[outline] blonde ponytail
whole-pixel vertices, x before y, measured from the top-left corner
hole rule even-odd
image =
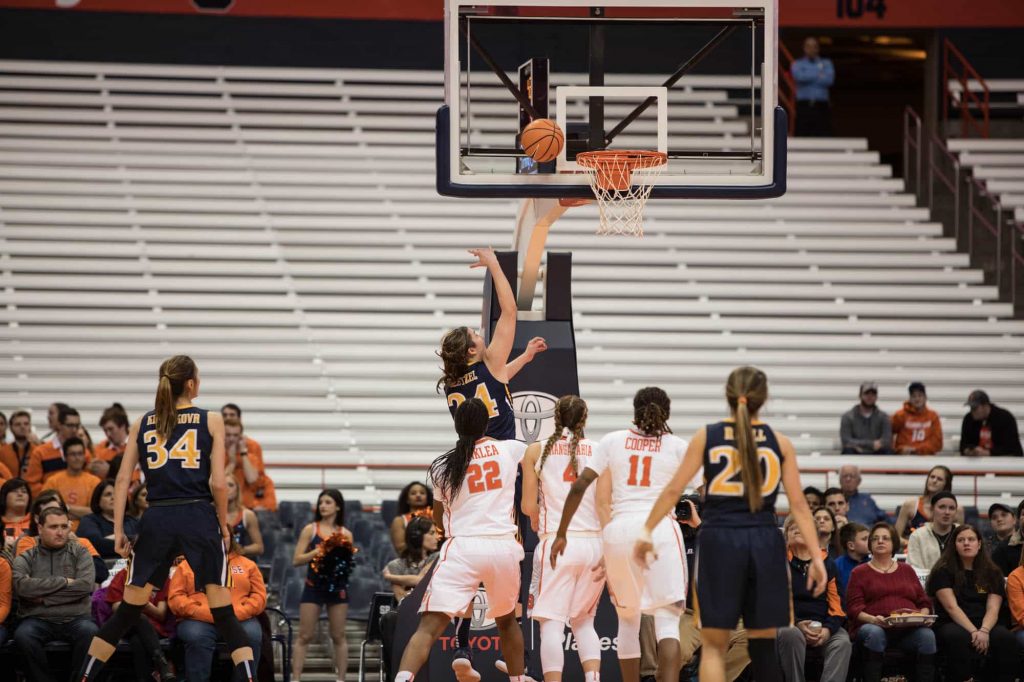
[[[757,442],[753,427],[754,417],[767,399],[767,377],[761,370],[753,367],[741,367],[734,370],[728,378],[726,388],[726,399],[735,415],[735,438],[736,448],[739,454],[741,479],[743,483],[745,496],[751,513],[757,513],[763,506],[762,490],[763,480]]]
[[[156,425],[158,434],[165,443],[170,438],[177,423],[177,401],[184,392],[186,381],[196,378],[196,366],[193,360],[187,356],[179,355],[164,361],[160,367],[158,384],[154,407]]]

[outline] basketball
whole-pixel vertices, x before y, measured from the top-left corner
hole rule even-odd
[[[564,134],[556,122],[550,119],[536,119],[526,126],[521,135],[521,146],[526,154],[538,162],[547,162],[556,158],[561,151],[564,144]]]

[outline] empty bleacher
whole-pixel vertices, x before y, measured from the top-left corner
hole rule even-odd
[[[0,327],[0,406],[33,408],[40,428],[47,403],[59,399],[78,407],[92,432],[102,407],[117,399],[135,416],[151,405],[157,361],[173,353],[189,352],[202,366],[202,404],[240,403],[249,433],[261,442],[281,499],[310,501],[327,484],[371,506],[389,498],[452,442],[450,418],[433,388],[439,372],[433,351],[444,329],[479,321],[481,276],[466,267],[465,246],[509,247],[517,205],[513,201],[445,199],[433,190],[433,114],[443,95],[440,72],[251,68],[0,61],[0,284],[6,324]],[[763,202],[663,201],[649,205],[644,240],[596,238],[594,207],[573,208],[554,228],[549,248],[573,251],[576,328],[582,393],[591,403],[591,432],[597,434],[629,423],[631,394],[642,384],[660,383],[673,395],[673,427],[683,435],[719,415],[723,379],[737,363],[758,364],[770,374],[773,396],[766,416],[795,439],[810,482],[822,483],[837,464],[839,415],[855,403],[858,384],[868,378],[881,383],[881,405],[890,412],[902,402],[908,381],[922,380],[943,420],[947,451],[957,451],[962,404],[970,389],[984,387],[998,404],[1024,414],[1024,325],[970,264],[862,139],[792,139],[787,195]],[[685,77],[673,101],[673,128],[690,144],[729,149],[749,141],[748,124],[729,97],[736,84],[727,77]],[[510,122],[499,88],[484,80],[474,87],[474,141],[506,140]],[[864,483],[888,509],[920,487],[920,473],[884,476],[882,466],[920,470],[932,461],[881,459]],[[980,472],[956,482],[979,503],[1024,492],[1024,479]]]

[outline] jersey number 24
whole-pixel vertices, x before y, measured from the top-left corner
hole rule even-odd
[[[711,449],[708,454],[709,463],[713,467],[724,459],[725,465],[711,480],[708,486],[707,495],[714,495],[738,497],[744,495],[744,488],[742,480],[734,480],[740,477],[740,454],[736,448],[729,446],[720,446]],[[775,491],[781,480],[781,471],[778,455],[772,450],[768,448],[758,448],[758,459],[765,464],[761,493],[764,497]]]
[[[149,470],[159,469],[167,464],[169,460],[179,460],[182,468],[191,469],[198,469],[200,465],[200,453],[197,446],[197,429],[188,429],[171,448],[165,448],[166,443],[161,442],[159,434],[156,430],[145,432],[144,439],[146,444],[147,466]]]

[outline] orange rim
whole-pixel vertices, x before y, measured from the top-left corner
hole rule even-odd
[[[634,170],[656,167],[667,163],[667,153],[647,150],[599,150],[579,153],[576,159],[577,163],[581,166],[595,171],[597,185],[603,189],[609,190],[624,191],[629,189],[632,183],[632,174]]]

